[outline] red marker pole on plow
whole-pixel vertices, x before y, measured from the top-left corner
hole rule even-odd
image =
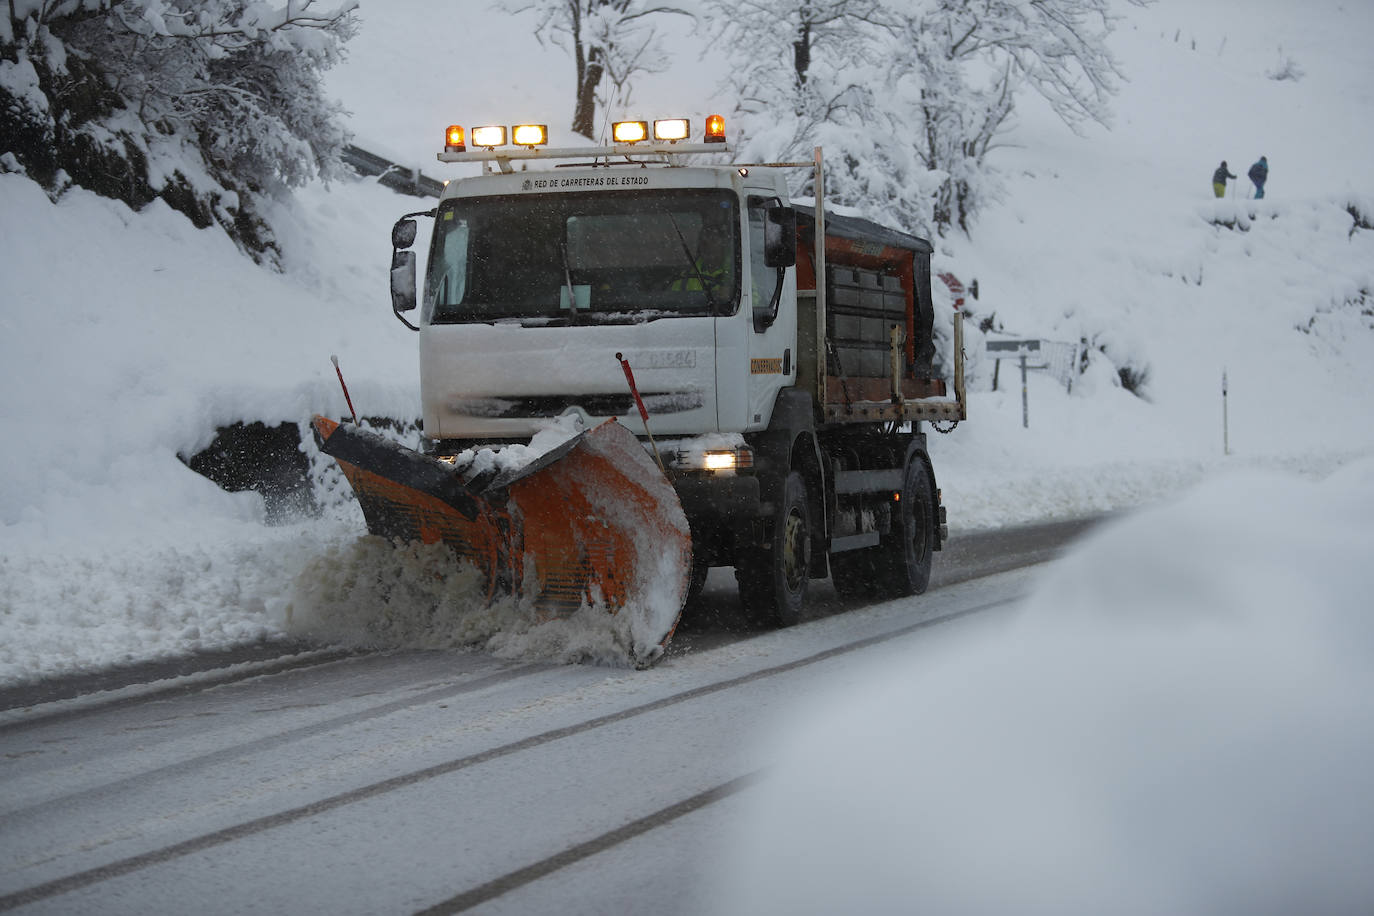
[[[618,352],[614,355],[620,363],[633,398],[643,421],[646,433],[648,437],[656,459],[662,471],[666,474],[666,468],[658,451],[648,424],[649,415],[637,389],[636,383],[630,366],[627,359],[623,357],[622,353]]]
[[[334,366],[355,426],[359,424],[357,416],[352,404],[350,396],[342,375],[338,359],[336,355],[331,355],[330,359]]]

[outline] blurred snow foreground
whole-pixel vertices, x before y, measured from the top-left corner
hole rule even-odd
[[[824,710],[782,742],[781,761],[757,790],[746,794],[747,824],[726,857],[739,869],[726,898],[734,912],[1118,913],[1374,913],[1374,565],[1374,461],[1366,458],[1317,483],[1255,470],[1219,476],[1168,504],[1107,525],[1064,561],[1048,569],[1032,597],[1007,625],[980,629],[925,665],[825,700]]]

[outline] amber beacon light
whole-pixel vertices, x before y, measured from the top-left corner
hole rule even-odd
[[[725,130],[725,120],[723,116],[719,115],[710,115],[706,120],[704,141],[708,143],[722,143],[726,141]]]
[[[466,152],[465,137],[465,132],[463,127],[458,125],[451,125],[447,127],[445,134],[445,151],[450,153],[455,152]]]

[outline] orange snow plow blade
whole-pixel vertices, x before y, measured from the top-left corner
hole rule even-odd
[[[627,649],[635,664],[646,665],[661,655],[676,626],[686,596],[691,552],[689,528],[674,490],[634,435],[613,420],[580,434],[529,463],[485,481],[467,480],[450,464],[406,448],[375,433],[318,416],[313,421],[320,450],[334,457],[361,503],[369,532],[391,539],[443,542],[485,577],[488,599],[511,593],[531,603],[540,621],[568,617],[585,608],[627,617]]]

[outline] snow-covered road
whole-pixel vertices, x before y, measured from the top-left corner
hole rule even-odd
[[[0,842],[0,910],[112,913],[198,911],[371,913],[480,908],[486,912],[700,912],[720,906],[734,807],[778,753],[772,733],[808,710],[808,700],[874,672],[901,670],[936,652],[947,655],[970,630],[1003,626],[1038,570],[1033,567],[934,589],[922,598],[876,605],[670,657],[650,672],[517,664],[474,653],[408,653],[351,657],[199,689],[102,695],[0,714],[0,741],[5,749]]]

